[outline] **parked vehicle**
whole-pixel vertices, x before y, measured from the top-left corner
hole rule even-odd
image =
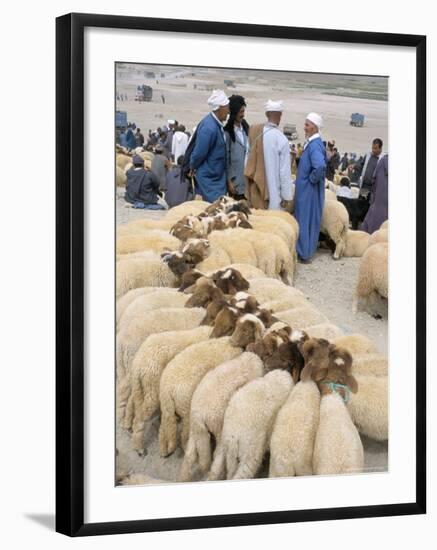
[[[144,84],[140,86],[137,86],[137,93],[136,91],[135,101],[144,102],[148,102],[152,101],[153,93],[153,88],[147,85]]]
[[[359,113],[352,113],[351,116],[350,125],[357,127],[362,127],[364,124],[364,115],[363,115]]]
[[[298,139],[298,135],[297,131],[296,126],[297,125],[293,124],[286,123],[283,128],[283,132],[289,141],[297,140]]]

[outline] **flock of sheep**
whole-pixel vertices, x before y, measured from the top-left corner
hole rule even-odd
[[[145,455],[145,431],[153,416],[160,412],[159,451],[163,459],[180,447],[185,451],[178,480],[182,481],[229,479],[363,472],[364,456],[360,433],[378,441],[388,440],[387,374],[388,364],[369,339],[360,334],[346,335],[309,302],[307,296],[292,286],[296,262],[295,247],[299,229],[295,218],[287,212],[250,210],[246,202],[223,197],[212,204],[194,200],[171,209],[162,220],[137,220],[117,228],[116,308],[117,420],[122,428],[131,432],[131,446],[141,455]],[[360,299],[371,299],[374,293],[387,298],[387,243],[367,241],[348,228],[341,202],[326,200],[321,230],[335,243],[335,255],[362,255],[354,309]],[[145,474],[122,478],[121,483],[146,483],[151,479]]]

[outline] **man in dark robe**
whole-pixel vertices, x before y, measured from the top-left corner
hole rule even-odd
[[[370,234],[379,229],[382,223],[388,219],[388,155],[386,154],[380,158],[376,167],[374,176],[373,187],[370,202],[370,207],[360,229],[367,232]]]
[[[140,156],[136,155],[133,158],[133,167],[128,170],[126,174],[127,178],[125,200],[130,203],[136,205],[141,205],[142,208],[153,209],[165,209],[162,205],[158,203],[159,183],[157,178],[151,171],[144,169],[144,161]]]

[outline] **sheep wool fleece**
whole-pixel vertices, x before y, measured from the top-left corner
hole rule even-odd
[[[299,224],[300,232],[297,244],[297,251],[300,257],[304,259],[308,259],[312,257],[317,247],[321,221],[325,197],[324,186],[325,182],[326,156],[324,145],[320,137],[317,137],[308,143],[300,159],[296,183],[295,204],[295,216]]]

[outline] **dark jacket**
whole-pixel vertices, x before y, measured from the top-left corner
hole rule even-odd
[[[166,182],[165,200],[170,208],[178,205],[186,201],[194,199],[194,193],[191,187],[190,181],[181,176],[181,166],[176,166],[167,173]]]
[[[157,204],[158,200],[159,182],[155,175],[150,171],[140,168],[141,169],[130,168],[126,174],[127,178],[125,200],[130,203],[141,202],[145,204]]]

